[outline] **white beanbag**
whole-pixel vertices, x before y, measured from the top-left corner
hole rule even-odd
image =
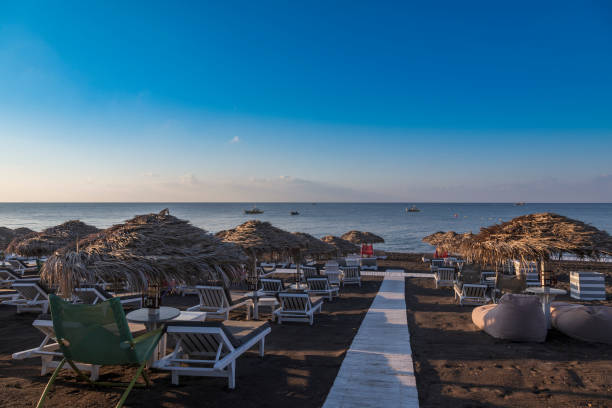
[[[514,341],[541,342],[545,341],[547,331],[545,318],[539,298],[530,295],[512,294],[504,294],[497,305],[493,304],[476,307],[472,313],[472,319],[475,325],[488,334],[496,338]]]
[[[558,330],[570,337],[589,342],[597,342],[601,343],[612,344],[612,307],[602,306],[590,306],[579,304],[556,302],[552,302],[551,309],[552,325]]]

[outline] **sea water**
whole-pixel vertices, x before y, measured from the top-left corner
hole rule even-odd
[[[244,210],[252,208],[254,203],[0,203],[0,225],[12,228],[27,227],[37,231],[73,219],[77,219],[100,228],[105,228],[124,221],[135,215],[156,212],[169,208],[170,214],[189,221],[194,225],[212,232],[232,228],[250,219],[257,219],[270,222],[277,227],[293,232],[297,231],[309,233],[319,238],[329,234],[338,236],[353,229],[373,232],[383,237],[386,243],[375,245],[375,248],[401,252],[431,251],[432,247],[422,241],[423,237],[434,232],[452,230],[460,233],[471,231],[475,233],[482,227],[509,220],[520,215],[541,212],[553,212],[586,222],[600,229],[612,231],[612,204],[536,204],[526,203],[523,207],[508,203],[415,203],[421,212],[410,213],[405,210],[414,203],[256,203],[264,214],[250,215],[244,214]],[[290,211],[298,211],[300,215],[290,215]]]

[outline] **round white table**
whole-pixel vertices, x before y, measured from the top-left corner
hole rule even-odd
[[[163,324],[163,323],[176,318],[181,314],[180,310],[176,308],[162,306],[153,313],[150,312],[155,309],[144,308],[138,309],[131,312],[126,315],[127,322],[144,324],[148,332],[149,331],[155,330]],[[152,355],[149,366],[155,361],[162,357],[165,352],[166,346],[166,336],[163,335]]]
[[[546,320],[547,328],[550,329],[551,327],[551,316],[550,305],[554,298],[558,295],[563,295],[567,293],[565,290],[555,288],[545,287],[531,287],[526,289],[526,292],[539,296],[541,301],[542,307]]]

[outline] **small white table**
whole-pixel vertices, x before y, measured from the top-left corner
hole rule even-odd
[[[565,290],[555,288],[545,287],[531,287],[526,289],[526,292],[539,296],[541,301],[542,307],[546,320],[547,328],[550,329],[551,327],[551,316],[550,305],[551,303],[557,295],[563,295],[567,293]]]
[[[135,323],[144,324],[147,331],[157,330],[161,325],[166,322],[172,320],[181,316],[181,311],[177,308],[161,306],[156,313],[150,313],[150,309],[146,308],[137,309],[127,314],[126,318],[128,322]],[[149,365],[163,356],[166,348],[166,336],[163,335],[152,355]],[[180,320],[193,320],[185,318]]]
[[[245,294],[252,302],[252,317],[255,321],[259,319],[259,307],[272,307],[272,313],[279,304],[279,303],[274,295],[265,294],[256,291]]]

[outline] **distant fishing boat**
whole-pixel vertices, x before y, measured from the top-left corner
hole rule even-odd
[[[252,206],[254,207],[250,210],[244,210],[244,213],[247,214],[261,214],[265,211],[263,211],[259,209],[255,206]]]
[[[525,204],[525,202],[518,202],[513,205],[517,206],[524,206]]]
[[[291,211],[290,214],[291,215],[293,216],[301,214],[297,211]]]
[[[408,212],[420,212],[420,208],[419,210],[415,205],[413,205],[410,207],[405,209],[407,213]]]

